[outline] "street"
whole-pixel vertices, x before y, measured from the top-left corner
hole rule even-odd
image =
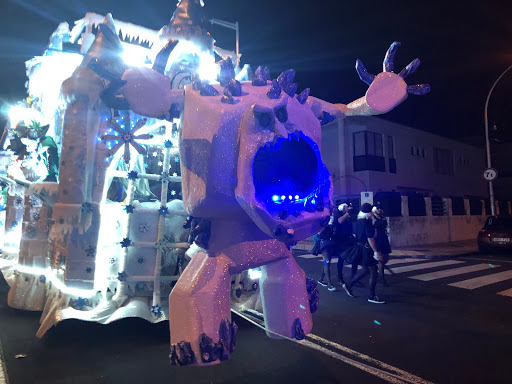
[[[355,298],[348,297],[344,291],[330,292],[320,285],[320,309],[314,316],[313,334],[304,344],[268,338],[263,330],[234,314],[233,318],[239,327],[237,347],[232,359],[215,367],[174,367],[168,363],[169,335],[167,322],[153,325],[138,319],[123,320],[110,325],[70,321],[62,322],[40,340],[35,337],[40,314],[12,309],[6,306],[7,287],[4,279],[0,280],[0,341],[3,351],[3,361],[10,384],[33,383],[246,383],[381,383],[385,382],[450,383],[506,383],[512,380],[511,356],[512,324],[512,257],[505,255],[480,255],[476,254],[453,258],[393,258],[390,263],[396,274],[388,276],[390,287],[377,286],[377,294],[388,302],[382,306],[366,302],[367,288],[354,288]],[[298,253],[295,258],[309,277],[318,279],[321,267],[320,258]],[[336,280],[336,264],[332,264],[332,277]]]

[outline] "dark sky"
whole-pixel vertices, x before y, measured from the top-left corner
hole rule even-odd
[[[243,54],[242,63],[269,66],[273,78],[288,67],[296,70],[300,90],[311,87],[311,94],[331,102],[347,103],[365,94],[367,86],[359,80],[354,68],[355,59],[360,58],[371,73],[381,72],[383,55],[394,40],[403,43],[396,56],[395,69],[399,71],[417,56],[423,62],[418,72],[406,79],[409,84],[431,83],[431,94],[422,97],[412,96],[394,111],[386,115],[387,119],[431,132],[456,138],[483,134],[485,100],[492,84],[505,69],[512,64],[512,1],[437,1],[343,1],[261,0],[253,2],[245,0],[205,0],[204,12],[210,17],[240,23],[240,49]],[[71,26],[87,12],[112,13],[114,18],[157,29],[167,23],[174,11],[177,0],[42,0],[0,0],[0,97],[7,102],[25,97],[25,60],[43,53],[50,35],[61,21],[67,21]],[[489,120],[498,127],[512,131],[512,69],[495,88],[489,107]],[[212,25],[211,32],[219,47],[234,49],[234,34]]]

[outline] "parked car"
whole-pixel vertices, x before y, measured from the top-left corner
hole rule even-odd
[[[479,232],[477,240],[478,246],[480,252],[486,252],[494,250],[510,250],[512,253],[512,216],[489,216],[487,219],[483,227]]]

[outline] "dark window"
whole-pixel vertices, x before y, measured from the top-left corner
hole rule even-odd
[[[452,214],[455,215],[464,215],[467,213],[466,212],[464,204],[464,198],[462,197],[453,197],[451,198],[452,204]]]
[[[470,197],[469,199],[470,211],[470,215],[482,215],[482,208],[481,199],[477,197]]]
[[[388,136],[387,138],[388,150],[388,157],[391,159],[395,159],[394,145],[394,141],[392,136]]]
[[[447,149],[434,148],[434,168],[436,173],[442,175],[454,175],[454,169],[453,156],[451,151]]]
[[[426,206],[424,197],[421,195],[410,195],[409,197],[408,195],[408,200],[409,216],[426,216]]]
[[[437,196],[433,196],[431,199],[432,207],[432,215],[435,216],[442,216],[446,215],[445,203],[444,202],[442,198]]]
[[[391,158],[387,160],[389,160],[389,172],[392,173],[397,173],[396,168],[396,159],[392,158]]]
[[[360,131],[353,134],[354,147],[353,156],[354,171],[374,170],[375,171],[385,172],[385,160],[383,156],[383,147],[382,136],[381,134],[368,131]]]
[[[508,202],[504,200],[500,200],[498,201],[499,211],[500,215],[508,215]]]
[[[379,202],[384,212],[384,215],[388,217],[402,216],[401,211],[401,196],[399,192],[377,192],[374,196],[374,201],[375,203]]]
[[[411,155],[415,156],[414,155],[415,153],[414,148],[415,147],[411,146]]]

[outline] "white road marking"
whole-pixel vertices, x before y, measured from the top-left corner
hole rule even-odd
[[[510,289],[508,289],[504,291],[498,293],[498,295],[507,296],[512,297],[512,288]]]
[[[512,269],[507,271],[501,272],[462,281],[450,284],[448,285],[460,288],[468,289],[472,290],[478,288],[488,285],[507,280],[512,278]]]
[[[495,267],[499,267],[499,265],[495,265],[492,267],[488,264],[478,264],[474,265],[456,268],[428,273],[409,277],[409,278],[424,281],[428,281],[464,274],[489,269],[491,269]]]
[[[443,266],[455,264],[465,263],[464,261],[452,260],[444,260],[446,261],[431,262],[405,266],[399,267],[395,267],[394,266],[393,271],[395,274],[425,269],[433,268]],[[387,270],[384,272],[387,274],[392,274]]]
[[[321,257],[321,255],[306,254],[304,255],[299,255],[298,257],[306,259],[310,259],[317,258]]]
[[[409,258],[395,259],[391,258],[386,265],[405,264],[416,262],[425,262],[430,260],[414,258]]]
[[[380,378],[389,383],[404,384],[434,384],[431,382],[423,379],[410,373],[353,350],[331,341],[312,334],[307,335],[308,338],[353,356],[365,362],[357,361],[315,343],[309,340],[296,340],[276,333],[266,328],[264,322],[256,317],[246,313],[243,314],[237,311],[232,309],[233,312],[262,329],[273,334],[288,340],[316,350],[322,352],[331,357],[346,363],[360,369],[365,372]],[[256,314],[260,317],[264,317],[261,313],[251,310],[247,311]],[[371,366],[365,363],[373,364],[376,366]]]
[[[497,259],[485,258],[467,257],[464,257],[464,260],[473,260],[480,261],[491,262],[491,264],[495,262],[506,263],[512,263],[512,260],[508,259],[508,260]]]

